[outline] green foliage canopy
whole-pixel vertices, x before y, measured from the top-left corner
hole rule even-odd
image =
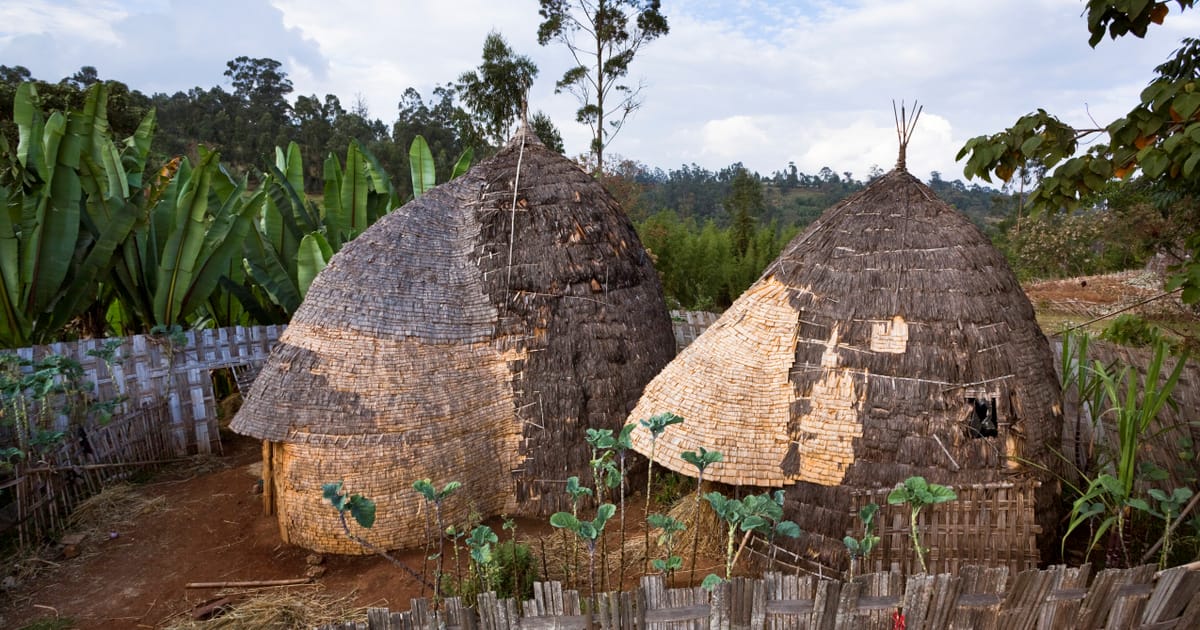
[[[1166,196],[1195,198],[1200,189],[1200,63],[1200,39],[1186,38],[1171,60],[1155,68],[1155,77],[1141,93],[1139,102],[1124,116],[1102,127],[1077,129],[1041,109],[1024,116],[1004,132],[972,138],[962,147],[957,159],[966,159],[964,175],[991,181],[992,174],[1005,181],[1032,163],[1051,170],[1032,193],[1029,202],[1035,208],[1054,212],[1087,203],[1108,190],[1110,182],[1127,180],[1137,172]],[[1148,0],[1089,0],[1087,4],[1089,42],[1094,48],[1107,33],[1114,38],[1130,33],[1142,38],[1151,23],[1162,23],[1172,3],[1185,10],[1193,7],[1195,1],[1155,2]],[[1185,237],[1193,258],[1171,284],[1183,288],[1183,299],[1188,303],[1200,301],[1200,229],[1195,228]],[[1082,140],[1105,135],[1107,142],[1093,142],[1084,153],[1078,154]]]

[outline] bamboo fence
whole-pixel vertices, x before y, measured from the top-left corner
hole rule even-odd
[[[15,530],[20,546],[35,545],[62,528],[65,520],[81,501],[100,492],[107,483],[126,478],[139,471],[176,460],[169,430],[167,407],[164,400],[159,403],[121,414],[104,425],[89,428],[67,440],[45,458],[35,461],[23,460],[14,465],[11,475],[0,478],[0,496],[5,498],[1,511],[5,516],[0,522],[0,533]]]
[[[1200,626],[1200,573],[1195,566],[1183,566],[1157,572],[1150,566],[1091,573],[1090,565],[1071,568],[1063,566],[1021,572],[1010,580],[1008,569],[966,566],[956,573],[910,575],[906,580],[898,570],[861,576],[847,582],[769,573],[761,579],[735,578],[708,592],[700,588],[666,589],[660,576],[645,576],[636,592],[600,594],[591,608],[577,591],[564,591],[559,583],[535,583],[534,598],[523,603],[524,614],[519,614],[516,601],[483,594],[475,607],[467,607],[457,598],[450,598],[436,615],[427,600],[413,600],[411,611],[394,612],[381,608],[368,609],[367,621],[327,624],[319,630],[412,630],[437,627],[449,630],[636,629],[655,630],[692,629],[873,629],[940,630],[944,629],[1129,628],[1164,630],[1192,628]]]

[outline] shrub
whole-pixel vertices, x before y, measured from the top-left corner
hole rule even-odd
[[[528,544],[506,541],[498,544],[495,549],[494,560],[496,567],[495,585],[498,598],[515,598],[521,601],[533,598],[533,584],[538,578],[536,565]]]

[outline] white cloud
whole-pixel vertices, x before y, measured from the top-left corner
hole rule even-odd
[[[1090,48],[1080,0],[1012,0],[1004,3],[951,0],[679,0],[663,4],[672,32],[645,47],[632,66],[630,80],[645,82],[644,102],[607,150],[663,169],[693,163],[715,170],[737,161],[766,174],[793,162],[808,173],[827,165],[863,177],[872,163],[890,169],[896,153],[891,100],[919,100],[926,108],[909,150],[909,169],[923,176],[935,169],[949,179],[962,176],[953,156],[968,137],[1002,130],[1023,114],[1042,106],[1075,126],[1108,121],[1131,107],[1156,66],[1187,36],[1200,31],[1200,10],[1172,14],[1144,40],[1129,37]],[[554,94],[554,83],[571,61],[564,47],[537,45],[538,3],[533,0],[431,2],[424,0],[362,0],[353,4],[298,0],[217,0],[201,3],[167,0],[84,2],[80,0],[8,0],[0,5],[0,58],[8,65],[26,65],[37,77],[55,81],[88,64],[145,92],[225,85],[225,61],[239,55],[280,59],[299,94],[336,94],[347,104],[361,93],[373,115],[390,123],[404,89],[414,86],[428,99],[433,88],[478,65],[482,42],[490,30],[499,30],[517,52],[532,57],[542,71],[531,93],[531,108],[545,110],[561,129],[569,154],[585,152],[590,131],[573,120],[578,103],[568,94]]]

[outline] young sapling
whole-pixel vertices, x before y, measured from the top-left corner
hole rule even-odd
[[[921,545],[918,528],[918,516],[921,510],[928,506],[955,500],[958,496],[950,487],[929,483],[922,476],[914,476],[907,479],[889,493],[887,500],[890,505],[908,505],[910,510],[910,537],[923,573],[927,571],[925,556],[926,549]]]
[[[651,444],[647,474],[647,479],[643,520],[648,521],[655,451],[657,440],[669,426],[684,422],[684,418],[669,412],[663,412],[644,419],[639,420],[639,424],[651,433]],[[643,573],[649,573],[650,547],[649,535],[645,539]]]
[[[723,461],[723,454],[718,451],[709,451],[700,446],[697,452],[686,451],[680,454],[683,459],[698,469],[698,476],[695,497],[695,506],[692,527],[692,555],[689,579],[694,582],[695,578],[696,557],[698,551],[699,523],[703,480],[705,471],[710,465]]]

